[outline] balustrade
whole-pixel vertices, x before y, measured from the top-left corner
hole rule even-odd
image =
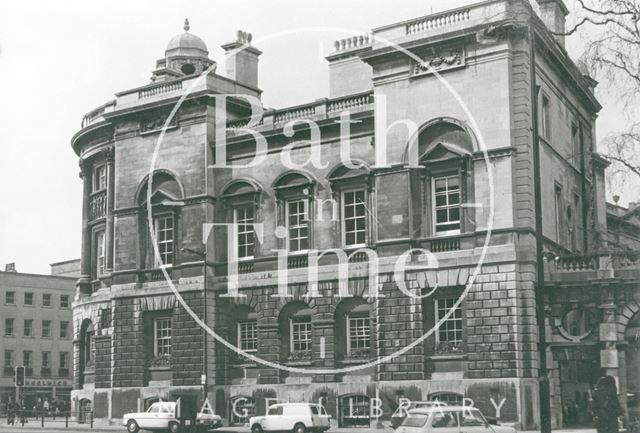
[[[171,82],[163,83],[150,87],[144,88],[138,92],[138,98],[142,99],[155,96],[182,90],[182,81],[175,81]]]
[[[89,219],[94,220],[105,217],[107,212],[107,192],[108,191],[104,190],[91,195],[89,201]]]
[[[414,21],[406,25],[406,33],[407,35],[419,33],[434,29],[444,28],[461,22],[468,21],[470,18],[470,9],[462,9],[464,10],[455,11],[427,17]]]

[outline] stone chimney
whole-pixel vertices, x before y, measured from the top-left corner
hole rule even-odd
[[[569,12],[563,0],[536,0],[540,9],[539,15],[546,27],[553,33],[563,33],[566,31],[565,26],[565,18]],[[564,49],[564,35],[554,35],[555,38]]]
[[[258,58],[263,52],[250,45],[253,36],[249,33],[238,30],[236,41],[228,43],[222,46],[225,51],[225,76],[239,83],[253,88],[258,89]]]
[[[5,264],[5,272],[17,272],[15,263],[7,263],[9,264]]]

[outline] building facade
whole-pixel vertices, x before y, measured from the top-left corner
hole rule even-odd
[[[0,272],[0,307],[3,328],[1,348],[3,359],[3,368],[0,380],[0,410],[4,414],[8,402],[21,396],[27,409],[49,400],[50,408],[53,401],[62,402],[69,407],[72,384],[72,343],[73,337],[71,304],[73,300],[77,278],[12,272]],[[15,366],[25,366],[25,384],[18,395],[14,381]]]
[[[218,71],[203,41],[188,30],[172,38],[148,85],[115,94],[116,98],[84,116],[81,129],[72,139],[84,183],[81,272],[74,307],[74,405],[92,404],[97,418],[116,419],[161,398],[203,402],[205,391],[217,411],[231,424],[243,422],[275,400],[322,401],[341,427],[373,423],[379,401],[383,419],[389,417],[401,399],[472,402],[486,413],[525,429],[538,426],[539,353],[536,314],[536,243],[532,111],[539,117],[540,178],[544,247],[553,258],[597,252],[607,241],[604,177],[606,162],[595,151],[595,120],[600,107],[593,95],[594,81],[580,72],[552,32],[562,30],[567,11],[561,0],[539,0],[538,17],[525,0],[493,0],[374,29],[370,34],[339,40],[329,57],[330,97],[294,107],[259,112],[258,62],[261,54],[244,31],[225,46],[225,71]],[[551,383],[554,403],[570,393],[563,383]],[[560,426],[567,420],[561,405],[553,405],[553,423]],[[308,163],[316,151],[320,154],[320,164]],[[623,367],[607,372],[625,378]],[[213,328],[215,338],[199,325]]]

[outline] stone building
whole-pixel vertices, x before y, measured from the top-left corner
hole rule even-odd
[[[72,385],[72,314],[71,305],[74,295],[76,278],[51,275],[32,274],[19,272],[12,266],[10,271],[0,272],[0,315],[3,321],[2,337],[0,345],[3,358],[3,369],[0,378],[0,413],[5,413],[7,403],[21,396],[27,408],[31,408],[47,400],[51,403],[55,400],[64,402],[68,407]],[[15,366],[25,366],[25,384],[18,395],[14,382]]]
[[[225,71],[218,71],[203,41],[188,30],[172,38],[148,85],[117,93],[116,98],[84,116],[81,129],[72,139],[84,182],[81,273],[74,305],[74,403],[92,402],[96,417],[115,419],[160,398],[202,402],[205,393],[228,423],[242,423],[275,400],[322,401],[341,427],[372,423],[372,407],[381,399],[384,419],[392,414],[401,398],[462,402],[465,397],[500,421],[531,429],[538,424],[538,339],[535,296],[536,268],[532,111],[538,105],[544,249],[555,257],[588,253],[600,249],[607,237],[604,192],[605,161],[595,152],[594,125],[600,107],[593,95],[594,81],[580,72],[552,31],[562,30],[567,11],[561,0],[539,0],[539,19],[525,0],[493,0],[374,29],[370,34],[339,40],[328,57],[330,82],[328,98],[293,107],[257,112],[259,50],[251,45],[251,36],[240,31],[237,40],[225,45]],[[550,298],[549,333],[557,332],[554,300]],[[529,27],[535,38],[535,68],[531,68]],[[563,424],[562,405],[554,405],[553,424]],[[553,383],[554,402],[562,401],[563,384]],[[192,315],[214,330],[219,339],[205,333]],[[318,148],[322,164],[304,164]],[[606,317],[615,321],[622,301]],[[624,367],[608,371],[623,379]],[[599,338],[595,344],[611,346],[612,340]],[[213,224],[236,223],[235,231]],[[308,277],[317,268],[317,282]],[[396,272],[397,262],[409,265]]]

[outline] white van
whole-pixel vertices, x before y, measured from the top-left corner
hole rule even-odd
[[[283,431],[290,431],[294,433],[321,432],[328,430],[330,427],[330,421],[331,417],[322,405],[310,403],[281,403],[269,406],[266,415],[251,417],[249,421],[249,425],[252,433],[257,433]]]

